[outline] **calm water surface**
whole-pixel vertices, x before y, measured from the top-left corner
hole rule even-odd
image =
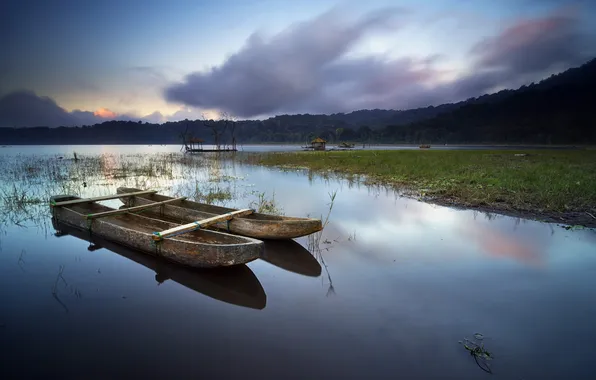
[[[595,373],[591,365],[596,352],[596,233],[592,230],[566,230],[561,226],[439,207],[399,197],[392,192],[298,171],[284,171],[224,162],[204,168],[204,173],[218,172],[217,186],[229,188],[237,197],[221,203],[244,208],[262,192],[274,197],[286,215],[326,217],[332,192],[337,193],[324,234],[287,243],[267,243],[265,257],[232,271],[196,272],[179,268],[75,230],[58,237],[47,211],[8,210],[5,201],[0,238],[0,378],[130,378],[393,379],[570,379],[592,379]],[[80,154],[143,154],[178,151],[179,147],[67,146],[59,147],[7,147],[0,155],[5,167],[29,155],[44,156]],[[208,184],[200,170],[182,177],[163,178],[156,183],[146,179],[86,179],[88,187],[75,187],[82,196],[111,193],[120,185],[149,184],[173,195],[191,186]],[[481,369],[459,341],[482,332],[486,349],[492,353],[492,376]],[[5,198],[12,184],[5,180],[2,186]],[[104,203],[119,208],[118,200]]]
[[[181,152],[181,145],[173,145],[168,145],[47,145],[43,146],[29,145],[22,145],[4,146],[0,148],[0,155],[10,155],[19,154],[23,155],[54,154],[69,156],[74,152],[91,154],[118,153],[122,152],[131,153]],[[555,147],[519,146],[501,146],[479,145],[433,145],[431,149],[438,150],[463,150],[506,149],[539,149],[543,148],[552,149],[569,149],[569,147],[553,146]],[[272,144],[270,145],[238,145],[238,151],[255,152],[292,151],[302,151],[301,144]],[[419,150],[420,148],[415,145],[389,145],[375,144],[373,145],[367,145],[363,149],[361,145],[357,145],[353,150],[380,150]],[[327,147],[332,149],[336,148],[336,144],[330,143]],[[205,149],[210,149],[215,148],[214,146],[204,145]]]

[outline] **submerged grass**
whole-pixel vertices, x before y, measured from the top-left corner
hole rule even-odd
[[[371,150],[343,152],[295,152],[250,154],[246,159],[249,163],[272,166],[307,168],[320,173],[330,172],[339,173],[345,176],[366,175],[365,183],[389,185],[407,194],[436,202],[501,211],[519,211],[541,215],[572,213],[581,213],[581,224],[590,224],[591,219],[596,226],[596,221],[593,217],[596,206],[596,150],[537,150],[523,151],[501,150],[408,150],[376,151]]]
[[[235,176],[231,161],[226,156],[220,159],[176,153],[122,154],[105,153],[98,155],[89,155],[74,153],[71,157],[52,155],[30,155],[0,156],[0,230],[7,225],[28,226],[26,225],[46,226],[49,213],[48,201],[52,195],[67,194],[85,197],[93,197],[114,194],[119,186],[146,189],[155,189],[164,195],[181,196],[200,202],[230,207],[245,208],[256,195],[243,188],[248,186],[243,177]],[[274,197],[270,199],[263,194],[257,201],[259,210],[279,214],[282,210],[276,205]]]

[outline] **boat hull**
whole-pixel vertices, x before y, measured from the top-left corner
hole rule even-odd
[[[228,222],[220,222],[213,226],[216,229],[234,234],[263,240],[278,239],[292,239],[312,234],[322,229],[322,224],[319,219],[290,217],[254,213],[247,216],[234,218]],[[143,212],[156,218],[164,217],[170,220],[175,220],[181,223],[188,223],[238,210],[229,208],[204,204],[187,200],[168,204]],[[131,197],[121,198],[122,202],[129,207],[149,204],[174,198],[157,194],[148,194]],[[138,189],[121,187],[117,189],[117,194],[122,194],[139,191]]]
[[[61,234],[59,236],[69,235],[89,242],[88,250],[106,249],[154,271],[156,280],[158,284],[168,281],[173,281],[193,291],[223,302],[254,309],[264,309],[266,305],[266,294],[258,279],[248,266],[242,265],[217,269],[196,269],[174,264],[162,259],[108,240],[100,237],[87,231],[64,224],[52,218],[52,223],[55,230]]]
[[[52,215],[59,222],[81,229],[88,230],[92,233],[103,238],[176,263],[195,268],[206,268],[238,265],[247,263],[260,257],[263,251],[263,242],[255,239],[207,230],[197,230],[175,237],[156,242],[152,238],[152,232],[163,230],[177,226],[176,223],[169,222],[130,213],[88,220],[86,214],[96,212],[109,211],[113,209],[97,204],[89,204],[85,206],[72,207],[68,206],[52,207]],[[51,199],[56,202],[66,200],[77,199],[71,196],[58,196]]]

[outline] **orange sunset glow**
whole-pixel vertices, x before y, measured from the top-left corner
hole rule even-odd
[[[114,118],[118,115],[116,113],[106,108],[99,108],[98,110],[94,112],[94,115],[103,118]]]

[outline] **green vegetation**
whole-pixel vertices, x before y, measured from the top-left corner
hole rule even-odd
[[[541,219],[566,221],[564,214],[576,213],[575,224],[596,224],[596,150],[542,150],[524,151],[498,150],[434,150],[398,150],[390,151],[313,152],[267,153],[251,154],[246,157],[249,163],[273,166],[307,168],[320,173],[338,173],[350,179],[357,175],[366,175],[365,183],[389,186],[402,190],[405,194],[436,202],[504,212],[523,212],[533,214]]]
[[[0,190],[0,233],[3,225],[27,225],[46,226],[49,210],[48,203],[51,196],[59,194],[71,194],[86,197],[93,197],[114,194],[119,186],[146,189],[150,188],[159,190],[163,194],[174,196],[184,196],[195,201],[232,207],[246,208],[256,194],[248,190],[249,184],[243,182],[245,178],[229,175],[227,166],[233,164],[227,156],[207,157],[185,155],[180,153],[126,154],[114,154],[88,155],[74,154],[69,158],[51,155],[29,156],[0,156],[0,177],[4,178]],[[257,205],[263,212],[282,213],[274,198],[270,200],[263,194],[258,196]]]
[[[277,203],[275,199],[275,193],[273,193],[271,199],[268,199],[265,192],[257,192],[258,199],[250,203],[249,207],[255,210],[259,213],[263,213],[275,215],[283,215],[283,210]]]

